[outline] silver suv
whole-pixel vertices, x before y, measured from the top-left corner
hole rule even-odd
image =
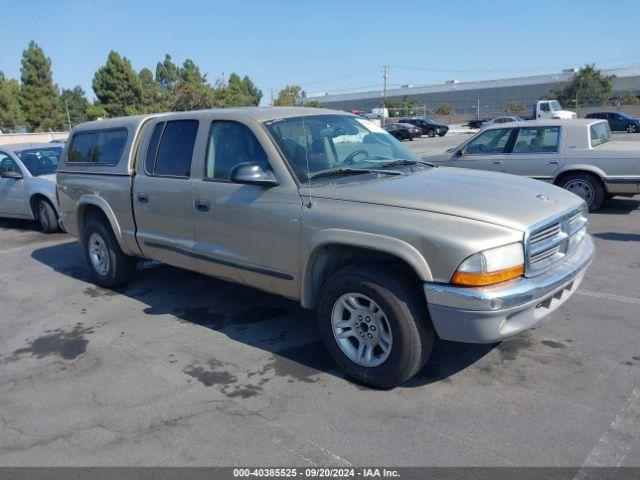
[[[316,309],[321,333],[330,355],[349,376],[375,387],[392,387],[407,381],[427,363],[435,338],[468,342],[496,342],[530,327],[565,301],[578,287],[595,251],[587,232],[586,205],[579,197],[554,186],[524,178],[486,172],[435,167],[420,160],[384,130],[359,117],[342,112],[308,108],[251,108],[174,113],[111,119],[78,125],[72,132],[57,175],[62,222],[67,231],[79,237],[96,284],[109,288],[126,284],[135,272],[137,258],[150,258],[298,300],[303,307]]]

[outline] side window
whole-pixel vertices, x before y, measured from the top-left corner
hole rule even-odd
[[[159,122],[155,127],[153,132],[146,152],[145,159],[145,171],[149,174],[153,174],[155,165],[155,160],[161,135],[165,125],[165,122]]]
[[[122,155],[127,139],[127,133],[126,129],[101,130],[100,131],[77,133],[73,138],[70,147],[68,158],[68,163],[99,163],[107,165],[114,165],[118,163]]]
[[[155,159],[155,166],[152,174],[162,176],[189,177],[195,141],[199,123],[197,120],[178,120],[167,122],[162,135]]]
[[[514,153],[549,153],[556,152],[558,148],[559,140],[560,127],[531,127],[529,128],[520,128],[513,152]]]
[[[87,163],[92,161],[92,151],[95,140],[95,133],[80,133],[73,136],[68,156],[68,163]]]
[[[20,169],[17,164],[13,159],[3,152],[0,152],[0,172],[6,172],[15,171],[20,172]]]
[[[550,107],[549,103],[541,103],[540,106],[540,110],[544,111],[545,112],[550,112]]]
[[[474,139],[469,142],[463,149],[463,153],[468,154],[498,154],[503,153],[512,129],[505,128],[503,129],[492,129],[481,133]]]
[[[255,136],[247,126],[237,122],[229,121],[214,121],[211,127],[208,144],[205,166],[205,178],[220,181],[229,181],[231,172],[238,164],[249,162],[258,163],[266,171],[271,170],[266,153]]]

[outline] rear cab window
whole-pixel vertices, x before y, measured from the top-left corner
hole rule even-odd
[[[84,164],[88,163],[109,166],[117,165],[121,159],[127,140],[127,130],[123,128],[103,130],[84,132],[79,132],[74,135],[69,147],[67,162],[69,163]]]
[[[183,178],[190,178],[191,166],[196,137],[199,125],[199,120],[174,120],[159,123],[155,126],[146,152],[144,166],[147,174],[153,176],[161,176]]]

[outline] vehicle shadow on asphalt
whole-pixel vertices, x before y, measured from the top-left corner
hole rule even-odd
[[[15,219],[7,218],[0,218],[0,228],[15,230],[32,231],[41,231],[38,223],[32,220]]]
[[[616,197],[605,201],[600,209],[590,214],[626,215],[640,207],[640,200],[629,198]]]
[[[271,353],[275,357],[271,364],[278,376],[312,383],[316,381],[319,373],[327,373],[339,378],[345,378],[326,352],[317,329],[313,311],[303,309],[297,302],[251,288],[154,262],[141,262],[135,280],[126,287],[111,290],[103,289],[92,284],[80,245],[75,241],[36,249],[32,254],[32,258],[59,273],[86,283],[84,294],[91,298],[110,297],[120,294],[142,302],[145,315],[173,315],[178,321],[187,322],[220,332],[232,339]],[[431,357],[426,367],[404,387],[413,388],[441,381],[470,366],[491,351],[496,345],[475,345],[437,340]]]

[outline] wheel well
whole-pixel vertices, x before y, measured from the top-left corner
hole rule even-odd
[[[30,207],[33,215],[37,220],[37,203],[41,200],[43,200],[51,204],[51,201],[44,195],[39,193],[35,193],[30,199]],[[54,207],[54,213],[57,219],[57,213]]]
[[[81,206],[78,215],[78,232],[81,239],[84,231],[84,227],[88,221],[95,219],[95,220],[102,221],[107,227],[112,228],[108,218],[104,212],[100,207],[90,204],[86,204]]]
[[[554,181],[554,185],[560,186],[564,179],[572,175],[579,174],[586,174],[595,177],[605,192],[607,191],[606,187],[602,179],[598,174],[591,171],[585,170],[572,170],[561,173]]]
[[[304,288],[303,303],[305,307],[314,308],[318,299],[319,293],[328,278],[341,268],[360,263],[383,263],[393,268],[397,273],[406,277],[419,284],[421,279],[414,269],[404,260],[392,254],[372,249],[339,244],[329,244],[318,248],[309,260],[311,264],[307,269]]]

